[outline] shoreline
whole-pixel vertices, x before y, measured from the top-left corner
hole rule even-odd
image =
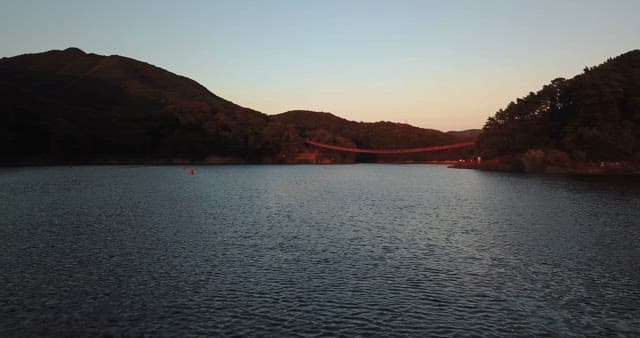
[[[465,169],[494,172],[534,174],[577,176],[640,176],[640,166],[622,162],[581,163],[568,166],[549,166],[537,168],[529,168],[525,166],[514,168],[513,164],[506,162],[502,159],[495,159],[478,162],[474,160],[409,161],[399,162],[375,162],[313,163],[303,161],[296,163],[262,162],[252,162],[238,158],[222,157],[209,157],[203,160],[192,160],[180,158],[151,160],[147,159],[117,159],[82,161],[28,161],[0,164],[0,168],[33,167],[63,167],[86,166],[154,165],[162,166],[167,165],[183,166],[194,165],[204,166],[233,165],[342,165],[367,164],[394,165],[444,165],[452,169]]]
[[[479,162],[475,161],[459,162],[449,166],[449,168],[458,169],[470,169],[483,171],[534,174],[580,176],[640,176],[640,165],[620,161],[580,163],[574,162],[564,166],[557,166],[550,165],[544,166],[530,166],[518,159],[513,158],[508,161],[501,159],[495,159]]]

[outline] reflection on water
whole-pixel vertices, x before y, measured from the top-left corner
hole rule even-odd
[[[0,336],[62,335],[228,335],[464,335],[639,335],[640,323],[640,181],[629,178],[581,178],[490,173],[420,165],[349,165],[341,166],[201,166],[192,177],[178,166],[121,166],[22,168],[0,169]]]

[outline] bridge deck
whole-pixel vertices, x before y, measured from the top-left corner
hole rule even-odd
[[[307,139],[304,141],[308,144],[327,149],[346,152],[376,154],[396,154],[419,153],[454,149],[472,146],[476,143],[474,142],[464,142],[452,144],[417,148],[391,149],[368,149],[352,147],[347,147],[325,144]]]

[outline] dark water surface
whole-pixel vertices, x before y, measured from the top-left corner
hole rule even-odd
[[[79,336],[91,335],[205,336],[377,335],[506,336],[640,336],[640,181],[632,179],[582,179],[560,176],[534,176],[491,173],[424,165],[347,165],[343,166],[201,166],[192,177],[178,166],[120,166],[21,168],[0,168],[0,336]]]

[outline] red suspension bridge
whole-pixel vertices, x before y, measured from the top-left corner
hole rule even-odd
[[[322,148],[346,152],[376,154],[399,154],[418,153],[438,151],[468,147],[473,146],[476,142],[464,142],[452,144],[426,147],[414,148],[392,149],[368,149],[353,147],[346,147],[326,144],[306,139],[305,143]]]

